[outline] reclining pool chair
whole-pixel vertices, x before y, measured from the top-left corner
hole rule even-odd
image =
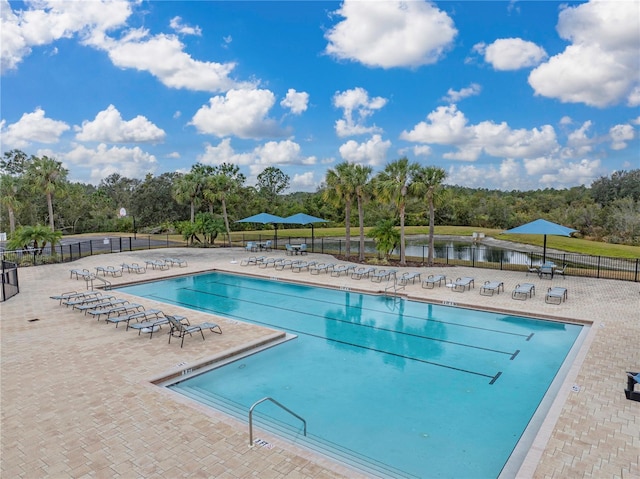
[[[440,287],[444,281],[445,285],[446,283],[446,276],[441,274],[436,274],[438,275],[430,275],[423,281],[422,282],[422,288],[429,289],[433,289],[437,283]]]
[[[410,281],[414,284],[416,280],[420,280],[421,274],[420,272],[406,272],[402,274],[402,275],[399,279],[399,284],[404,285],[408,284],[409,280]]]
[[[568,296],[567,289],[562,287],[553,287],[548,289],[548,291],[545,297],[545,302],[552,304],[560,304],[564,301],[566,301]]]
[[[469,288],[470,291],[471,287],[475,287],[474,278],[472,277],[464,277],[458,278],[452,283],[452,290],[458,292],[463,292]]]
[[[499,294],[501,288],[504,293],[504,283],[499,281],[485,281],[485,283],[481,286],[480,291],[480,295],[488,295],[493,296],[494,293]]]
[[[360,280],[361,278],[365,277],[369,278],[371,274],[375,273],[376,269],[375,267],[359,267],[352,271],[351,276],[352,279]]]
[[[517,284],[515,288],[512,292],[512,298],[519,300],[525,300],[532,297],[535,293],[535,285],[531,283],[523,283],[521,284]]]
[[[203,329],[210,329],[213,333],[222,334],[222,330],[218,324],[211,322],[207,322],[197,325],[182,324],[175,316],[167,315],[166,317],[169,321],[171,329],[169,335],[169,344],[172,336],[181,338],[181,349],[184,342],[184,338],[187,334],[191,335],[195,332],[200,332],[204,341],[205,338],[203,333]]]

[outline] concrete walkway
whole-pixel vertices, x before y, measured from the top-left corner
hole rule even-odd
[[[136,262],[165,257],[178,257],[188,261],[188,266],[106,278],[114,285],[214,270],[221,270],[371,292],[383,291],[385,283],[292,272],[239,265],[248,254],[240,249],[190,249],[180,248],[99,255],[68,263],[19,269],[21,293],[0,305],[1,359],[1,429],[0,474],[1,478],[68,477],[129,478],[133,477],[300,478],[356,478],[364,475],[334,461],[260,431],[257,435],[270,446],[249,448],[247,424],[198,404],[166,389],[153,385],[151,381],[277,338],[280,332],[144,300],[144,306],[188,316],[192,324],[212,320],[221,325],[224,334],[187,337],[182,350],[178,340],[167,344],[167,334],[155,333],[153,338],[82,315],[48,298],[52,295],[85,288],[84,281],[70,278],[69,270]],[[590,324],[588,336],[516,477],[521,478],[640,478],[640,403],[627,400],[623,394],[627,370],[640,371],[640,287],[639,283],[571,277],[546,280],[522,273],[457,267],[405,268],[424,274],[444,274],[450,279],[465,276],[475,277],[475,289],[459,294],[444,286],[429,290],[410,284],[401,293],[416,299]],[[544,293],[551,284],[569,288],[569,301],[556,306],[544,303]],[[513,301],[509,291],[522,282],[535,283],[537,296],[525,301]],[[505,293],[481,297],[478,289],[486,280],[504,281]],[[331,256],[310,254],[304,259],[337,262]],[[268,252],[266,256],[283,256],[283,252]]]

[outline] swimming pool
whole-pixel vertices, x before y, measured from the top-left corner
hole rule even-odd
[[[265,402],[256,411],[260,427],[271,427],[299,444],[309,445],[384,477],[498,477],[583,328],[579,325],[539,320],[275,281],[220,273],[213,273],[121,288],[128,293],[296,333],[298,338],[171,386],[175,390],[201,402],[217,407],[246,421],[250,405],[268,395],[305,418],[309,436],[302,437],[300,421]]]

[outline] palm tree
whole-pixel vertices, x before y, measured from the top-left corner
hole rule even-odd
[[[241,187],[245,180],[245,176],[239,172],[239,167],[236,165],[224,163],[216,167],[214,176],[207,178],[206,186],[204,192],[204,199],[210,202],[220,201],[222,210],[227,237],[230,238],[230,229],[227,210],[227,200],[232,195]]]
[[[400,265],[406,265],[405,248],[405,216],[406,204],[413,178],[420,166],[416,163],[410,163],[406,157],[387,164],[384,170],[378,174],[375,180],[375,188],[376,194],[381,200],[394,203],[398,211],[400,219]]]
[[[365,249],[364,218],[364,202],[368,195],[369,178],[373,170],[371,166],[357,165],[353,165],[353,183],[355,187],[355,195],[357,200],[359,223],[359,233],[360,237],[359,248],[359,261],[364,263],[365,257]]]
[[[0,177],[0,190],[2,193],[0,196],[0,204],[7,209],[9,217],[10,234],[14,233],[16,229],[15,212],[20,206],[20,202],[18,198],[18,192],[20,188],[20,183],[19,178],[6,174]]]
[[[68,170],[62,167],[62,163],[53,159],[44,156],[41,158],[34,157],[27,169],[26,176],[31,183],[34,191],[39,192],[43,191],[46,195],[48,208],[49,220],[49,224],[51,231],[55,231],[54,221],[53,198],[56,192],[60,190],[68,174]]]
[[[419,169],[414,177],[414,191],[418,194],[424,194],[429,206],[429,247],[427,264],[432,267],[434,256],[434,223],[435,219],[434,208],[434,199],[438,190],[441,186],[447,175],[445,170],[441,168],[432,166],[418,168]]]
[[[193,171],[184,175],[175,182],[172,193],[175,200],[181,204],[190,203],[190,220],[193,224],[195,220],[195,207],[200,204],[202,190],[204,181],[204,176],[199,172]]]
[[[41,225],[19,227],[8,244],[9,249],[32,249],[37,254],[41,254],[48,243],[50,243],[52,254],[56,251],[53,249],[63,234],[59,231],[53,231],[46,227]]]
[[[337,165],[335,169],[329,169],[326,175],[325,183],[327,187],[323,194],[324,199],[338,207],[344,204],[345,208],[345,255],[348,260],[350,256],[350,243],[351,237],[350,233],[351,211],[353,200],[356,195],[356,187],[354,177],[355,165],[345,161]]]

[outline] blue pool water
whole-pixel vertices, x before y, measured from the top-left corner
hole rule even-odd
[[[299,336],[295,339],[171,386],[177,391],[245,419],[252,404],[268,395],[306,419],[309,437],[303,438],[301,421],[266,402],[255,409],[259,427],[270,427],[303,444],[316,446],[389,477],[420,477],[497,478],[582,329],[579,325],[552,322],[350,292],[219,273],[213,273],[121,288],[127,293],[287,331]]]

